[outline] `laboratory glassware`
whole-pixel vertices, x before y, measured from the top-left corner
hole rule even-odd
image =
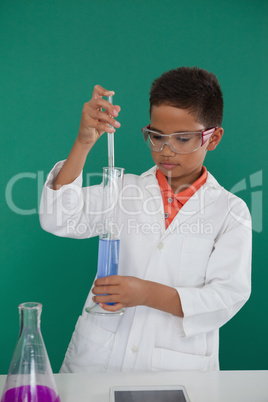
[[[114,133],[107,133],[108,147],[108,167],[110,168],[114,168]],[[108,102],[113,103],[113,96],[108,96]]]
[[[98,259],[97,278],[118,274],[119,255],[120,243],[121,222],[120,221],[120,202],[123,185],[124,169],[122,168],[115,168],[105,167],[103,170],[103,180],[102,185],[103,189],[102,210],[102,216],[103,232],[99,237]],[[104,310],[97,303],[93,306],[86,307],[86,311],[91,314],[102,315],[120,315],[124,313],[123,309],[116,312],[112,312]]]
[[[33,302],[19,304],[20,330],[19,337],[15,349],[4,388],[1,400],[1,402],[60,402],[60,400],[47,353],[41,332],[40,325],[40,321],[42,309],[42,304]]]
[[[103,233],[99,237],[98,259],[97,278],[118,274],[120,239],[120,200],[123,184],[124,168],[114,168],[114,133],[107,133],[108,147],[108,168],[103,168],[103,180],[102,184],[103,188],[102,211],[102,215],[104,227]],[[103,309],[97,304],[90,306],[85,309],[88,313],[98,315],[120,315],[124,313],[123,309],[116,312],[110,312]],[[113,97],[108,95],[108,102],[113,103]]]

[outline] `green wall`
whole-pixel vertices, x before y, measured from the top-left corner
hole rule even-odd
[[[264,182],[267,172],[267,140],[266,127],[268,82],[267,77],[267,19],[268,3],[264,0],[185,1],[179,0],[96,1],[86,0],[0,0],[0,82],[1,104],[0,110],[1,196],[1,234],[0,273],[1,320],[0,343],[0,373],[7,372],[18,334],[18,304],[25,301],[43,302],[42,331],[54,372],[58,371],[96,270],[97,256],[97,239],[75,240],[58,238],[41,230],[37,210],[44,179],[55,162],[67,156],[78,131],[82,106],[90,98],[95,83],[116,91],[115,102],[123,107],[120,116],[121,128],[116,135],[116,164],[125,168],[126,172],[139,173],[152,166],[152,160],[143,143],[140,128],[149,123],[148,106],[148,93],[152,80],[163,72],[181,65],[198,66],[213,71],[218,77],[225,97],[224,136],[221,146],[207,156],[206,166],[227,189],[232,189],[247,202],[253,216],[253,291],[249,302],[220,332],[220,360],[222,369],[268,369],[268,350],[267,290],[268,274],[265,247],[267,243],[267,220]],[[104,136],[94,148],[85,167],[85,172],[100,172],[107,163],[106,141]]]

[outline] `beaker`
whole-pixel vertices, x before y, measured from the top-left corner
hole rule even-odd
[[[120,245],[120,235],[121,229],[120,211],[122,190],[123,186],[124,168],[105,167],[103,170],[103,180],[102,185],[103,189],[102,210],[102,216],[103,232],[99,237],[98,259],[97,278],[114,275],[118,274],[119,255]],[[86,311],[91,314],[102,315],[120,315],[124,313],[123,309],[116,312],[110,312],[103,309],[97,304],[93,306],[86,307]]]
[[[42,304],[33,302],[25,303],[19,305],[20,326],[20,332],[2,395],[1,402],[60,402],[60,400],[53,375],[51,367],[42,336],[40,328],[40,320],[42,309]]]

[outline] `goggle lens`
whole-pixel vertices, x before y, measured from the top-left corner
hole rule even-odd
[[[147,129],[143,129],[144,138],[148,147],[153,151],[160,152],[166,144],[171,148],[173,152],[180,154],[187,154],[195,151],[201,146],[202,142],[202,134],[198,132],[199,133],[178,133],[170,135],[163,135],[150,130],[146,128]]]

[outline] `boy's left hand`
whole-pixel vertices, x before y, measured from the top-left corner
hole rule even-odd
[[[144,305],[146,294],[146,281],[135,277],[129,276],[123,276],[115,275],[96,279],[92,292],[96,295],[92,299],[95,303],[99,303],[100,307],[108,311],[117,311],[124,307],[132,307],[140,305]],[[115,303],[112,305],[108,305],[105,303]]]

